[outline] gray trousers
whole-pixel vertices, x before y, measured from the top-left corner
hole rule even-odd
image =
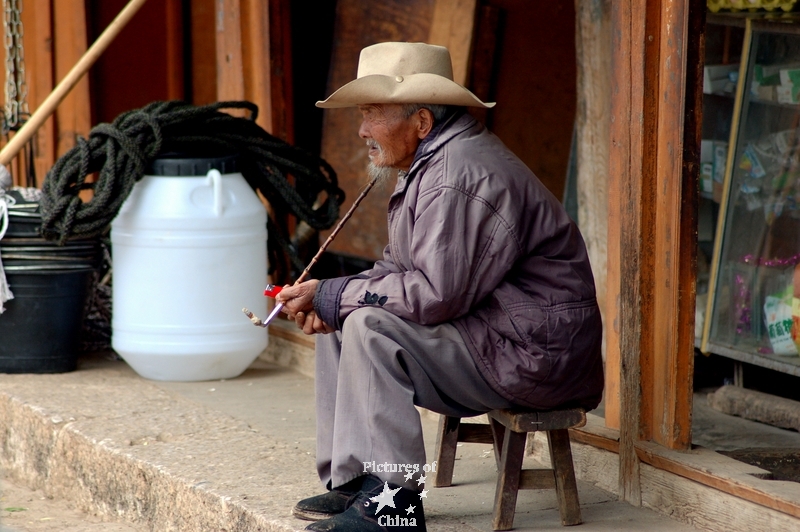
[[[461,417],[475,416],[493,409],[511,407],[510,402],[493,391],[480,375],[458,331],[450,324],[424,326],[406,321],[380,308],[364,307],[348,315],[341,332],[316,337],[317,468],[321,480],[326,486],[337,487],[365,473],[373,474],[383,480],[416,490],[422,489],[416,480],[419,475],[407,480],[405,468],[392,472],[393,464],[415,464],[421,473],[426,462],[421,422],[415,405],[443,414]]]

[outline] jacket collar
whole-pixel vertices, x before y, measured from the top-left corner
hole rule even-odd
[[[463,109],[459,108],[440,121],[421,142],[418,147],[408,173],[400,172],[396,188],[394,194],[405,192],[406,188],[420,168],[445,144],[458,134],[474,126],[478,122]]]

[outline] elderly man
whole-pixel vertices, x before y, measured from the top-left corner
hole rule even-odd
[[[359,133],[369,148],[369,171],[373,176],[396,175],[397,184],[388,206],[389,244],[373,268],[355,276],[308,282],[284,289],[278,297],[286,311],[307,334],[321,333],[316,341],[317,471],[329,492],[299,502],[293,512],[300,518],[318,520],[306,529],[324,531],[426,530],[423,507],[425,475],[436,467],[426,463],[421,424],[415,405],[452,416],[469,417],[494,409],[518,406],[547,409],[564,406],[597,407],[602,395],[601,324],[593,278],[582,236],[559,202],[503,143],[465,111],[466,106],[491,107],[454,81],[448,49],[420,43],[380,43],[361,51],[357,78],[316,105],[326,108],[357,106],[363,118]]]

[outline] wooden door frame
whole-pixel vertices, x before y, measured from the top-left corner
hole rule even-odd
[[[688,449],[691,444],[691,423],[696,267],[697,176],[701,115],[702,62],[705,3],[700,0],[612,0],[612,87],[609,171],[608,303],[606,307],[608,328],[607,379],[619,383],[619,397],[606,397],[608,405],[619,412],[620,497],[638,505],[641,500],[636,442],[651,441],[670,449]]]

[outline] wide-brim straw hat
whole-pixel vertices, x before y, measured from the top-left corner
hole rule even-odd
[[[356,79],[341,87],[325,100],[315,103],[318,108],[338,108],[369,104],[432,104],[491,108],[496,103],[484,103],[470,91],[454,81],[450,55],[447,48],[423,43],[385,42],[366,47],[361,51]]]

